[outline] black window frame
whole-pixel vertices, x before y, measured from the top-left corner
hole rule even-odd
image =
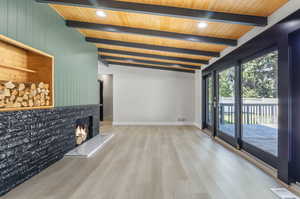
[[[217,129],[218,116],[218,108],[215,108],[213,112],[214,118],[213,126],[214,127],[207,129],[211,131],[212,135],[216,136],[220,138],[229,144],[238,149],[243,150],[253,155],[275,168],[278,168],[278,163],[279,159],[274,155],[255,146],[242,141],[242,122],[241,118],[242,112],[242,92],[241,88],[242,84],[242,64],[244,63],[265,55],[269,53],[277,50],[279,55],[279,49],[277,45],[273,44],[265,48],[259,49],[253,53],[243,58],[223,63],[219,65],[212,70],[208,72],[203,73],[202,77],[206,78],[211,75],[214,79],[213,84],[214,98],[218,98],[218,89],[219,73],[230,68],[234,67],[235,75],[234,79],[235,85],[235,91],[234,89],[235,99],[235,135],[236,136],[232,137],[221,131]],[[205,99],[205,103],[202,102],[203,110],[205,110],[204,119],[205,123],[206,123],[206,113],[207,107],[206,96]],[[278,133],[280,129],[280,122],[278,125]],[[207,94],[206,91],[206,84],[205,87],[205,95]],[[279,66],[277,70],[278,75],[279,73]],[[203,126],[206,127],[206,124]],[[278,87],[279,90],[279,84]]]
[[[202,90],[205,91],[201,94],[203,94],[203,99],[204,105],[202,105],[203,115],[202,113],[203,123],[203,128],[206,128],[210,130],[211,131],[213,131],[214,115],[212,112],[211,125],[207,123],[207,116],[208,110],[209,110],[207,106],[208,106],[208,96],[209,98],[208,92],[209,88],[208,87],[208,79],[211,78],[212,78],[212,87],[214,84],[214,79],[213,74],[208,74],[202,78]],[[212,90],[212,96],[214,96],[214,87]],[[213,109],[214,109],[212,104],[212,111],[214,112]],[[214,99],[213,100],[214,102]]]
[[[219,101],[219,73],[220,73],[231,68],[234,68],[234,75],[235,73],[234,80],[234,85],[235,83],[234,90],[235,111],[236,109],[236,98],[237,92],[236,94],[237,80],[237,75],[236,71],[238,66],[237,63],[238,62],[228,62],[221,67],[216,70],[216,83],[214,87],[215,87],[216,91],[216,98],[218,103]],[[232,137],[224,132],[223,132],[217,128],[218,122],[219,122],[217,118],[218,116],[219,118],[219,111],[217,107],[215,113],[216,114],[216,118],[215,123],[216,121],[215,127],[216,125],[216,131],[215,135],[219,137],[234,147],[236,147],[238,146],[236,140],[237,129],[235,128],[234,127],[235,135],[236,136]],[[235,125],[236,127],[236,110],[234,114],[235,121]]]
[[[278,157],[253,145],[249,143],[245,142],[242,141],[243,131],[242,125],[242,121],[241,120],[239,124],[240,132],[240,138],[239,144],[240,142],[240,148],[255,156],[261,160],[262,160],[273,167],[277,169],[279,160]],[[279,49],[277,45],[273,45],[261,50],[260,50],[253,54],[245,58],[240,60],[240,66],[239,64],[240,71],[239,75],[240,81],[240,86],[242,86],[242,80],[243,82],[242,75],[242,70],[243,64],[250,61],[268,54],[272,52],[277,51],[279,55]],[[242,88],[240,87],[239,96],[240,105],[239,112],[240,116],[242,116]],[[279,135],[280,124],[279,122],[278,125],[278,129],[277,131]],[[277,67],[277,74],[279,74],[279,67]],[[278,84],[277,86],[277,90],[279,90],[279,86]],[[279,147],[277,144],[277,151]],[[278,60],[278,66],[279,64],[279,58]],[[280,115],[280,109],[278,111]],[[279,78],[279,76],[276,77]],[[279,80],[278,83],[279,84]]]

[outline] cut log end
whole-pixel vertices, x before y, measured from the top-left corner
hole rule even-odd
[[[50,96],[49,84],[43,83],[43,82],[27,84],[29,83],[19,83],[8,82],[4,83],[0,83],[0,108],[12,108],[27,107],[31,107],[50,106],[51,99]]]

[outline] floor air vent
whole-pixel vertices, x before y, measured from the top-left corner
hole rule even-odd
[[[281,199],[300,199],[299,197],[298,197],[294,194],[289,191],[285,188],[271,188],[271,191]]]

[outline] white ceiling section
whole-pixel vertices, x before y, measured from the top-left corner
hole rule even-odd
[[[254,28],[239,39],[238,40],[238,45],[234,47],[228,47],[224,50],[221,52],[221,56],[217,58],[214,58],[210,60],[209,64],[202,68],[202,70],[208,67],[217,61],[221,59],[250,40],[263,32],[282,20],[286,17],[295,12],[299,9],[300,5],[300,0],[289,0],[285,5],[280,8],[270,16],[268,18],[268,25],[264,27],[256,27]]]

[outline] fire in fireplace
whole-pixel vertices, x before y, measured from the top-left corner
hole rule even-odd
[[[79,125],[76,129],[76,144],[79,145],[86,141],[87,139],[88,132],[86,127],[85,126],[81,126]]]
[[[87,118],[78,119],[76,122],[75,135],[75,139],[76,145],[80,145],[82,144],[92,137],[91,132],[91,117],[87,117]]]

